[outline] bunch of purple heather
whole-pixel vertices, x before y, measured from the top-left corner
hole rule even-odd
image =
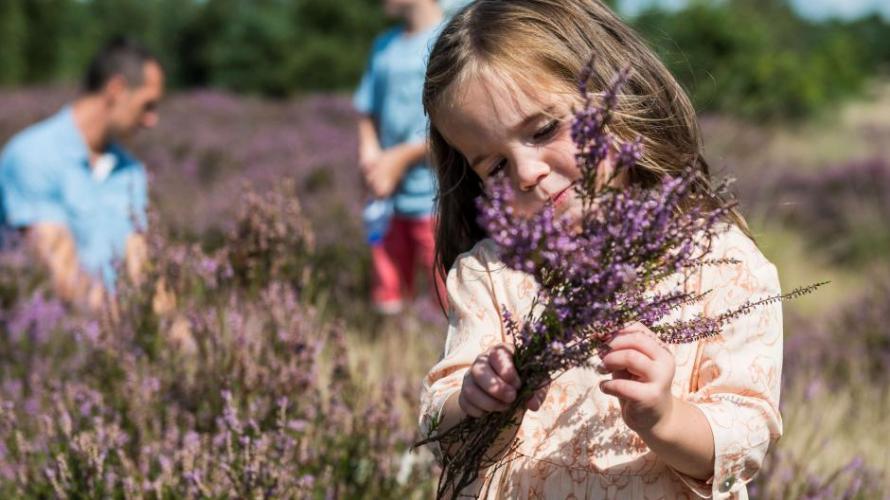
[[[597,101],[586,89],[587,75],[582,75],[580,87],[585,106],[576,112],[572,130],[581,178],[574,187],[583,205],[580,221],[557,216],[551,204],[532,216],[516,214],[511,207],[512,191],[503,175],[488,181],[485,195],[478,200],[481,225],[499,246],[501,259],[508,267],[533,275],[540,287],[532,309],[521,321],[506,315],[501,319],[515,342],[514,363],[523,385],[509,410],[466,419],[448,430],[439,429],[435,421],[428,436],[417,444],[437,443],[446,451],[437,496],[455,496],[477,479],[481,468],[496,467],[499,459],[517,444],[509,431],[519,425],[525,405],[535,392],[572,367],[590,367],[613,334],[631,323],[642,322],[667,343],[691,342],[718,334],[725,323],[762,305],[807,293],[819,285],[795,290],[787,295],[763,298],[716,316],[700,316],[687,320],[667,321],[669,313],[702,297],[682,290],[657,291],[657,286],[673,275],[706,266],[730,263],[706,258],[711,240],[729,214],[732,205],[721,201],[720,188],[713,188],[690,167],[677,177],[667,177],[650,189],[633,185],[617,189],[612,181],[635,166],[642,156],[641,140],[621,144],[606,130],[629,71],[620,71]],[[609,174],[601,169],[610,151],[618,152],[609,161],[615,166]]]

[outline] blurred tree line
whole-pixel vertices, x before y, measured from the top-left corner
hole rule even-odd
[[[635,27],[646,37],[690,93],[698,109],[728,112],[752,119],[795,118],[807,116],[846,96],[855,95],[872,76],[890,74],[890,22],[876,15],[852,21],[832,21],[817,23],[798,17],[786,1],[778,0],[728,0],[722,1],[692,0],[683,10],[669,12],[655,9],[645,11],[633,20]]]
[[[156,50],[167,68],[171,84],[177,87],[216,86],[242,92],[281,96],[304,91],[353,89],[362,71],[372,38],[390,23],[382,13],[381,0],[1,0],[0,5],[0,85],[18,85],[77,80],[91,53],[108,36],[124,33],[137,37]],[[647,10],[631,21],[656,49],[693,96],[699,110],[719,110],[755,119],[806,116],[843,97],[857,93],[871,76],[890,68],[890,22],[875,16],[849,22],[816,23],[798,18],[784,0],[693,0],[680,11]]]
[[[112,35],[125,34],[140,39],[158,53],[166,68],[170,82],[174,87],[218,86],[238,91],[281,97],[296,91],[349,88],[355,84],[363,69],[370,42],[387,24],[378,0],[0,0],[0,85],[15,85],[77,80],[95,48]]]

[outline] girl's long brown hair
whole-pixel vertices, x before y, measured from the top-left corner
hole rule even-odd
[[[588,60],[594,62],[588,86],[591,90],[603,89],[620,69],[630,67],[630,78],[622,90],[610,131],[621,140],[643,139],[645,153],[640,163],[631,173],[631,182],[648,186],[691,165],[702,174],[699,191],[715,204],[721,201],[711,193],[709,168],[703,156],[700,131],[692,104],[680,85],[640,37],[599,0],[476,0],[458,13],[443,30],[430,54],[423,94],[423,105],[430,118],[430,150],[439,185],[436,237],[436,272],[444,274],[450,269],[457,257],[486,236],[478,224],[475,200],[482,192],[482,183],[461,153],[449,144],[436,126],[437,118],[448,111],[456,96],[454,91],[470,79],[492,71],[522,85],[549,85],[548,91],[577,94],[577,80]],[[733,210],[732,221],[747,233],[747,225],[739,213]]]

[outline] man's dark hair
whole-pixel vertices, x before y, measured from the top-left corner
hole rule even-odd
[[[125,37],[115,37],[110,40],[95,54],[88,67],[83,84],[83,90],[88,93],[98,92],[105,86],[110,79],[117,75],[122,75],[131,87],[138,86],[143,83],[144,75],[144,66],[148,61],[160,63],[156,56],[147,48],[135,40]]]

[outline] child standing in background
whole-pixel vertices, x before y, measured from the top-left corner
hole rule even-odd
[[[426,142],[427,122],[422,105],[422,90],[427,58],[431,46],[438,34],[443,14],[436,0],[383,0],[387,15],[401,19],[405,24],[381,34],[374,42],[368,66],[353,100],[355,108],[362,114],[358,124],[360,169],[372,197],[363,215],[371,248],[373,272],[372,303],[381,314],[396,314],[413,295],[415,271],[419,262],[427,273],[432,290],[431,295],[436,296],[435,288],[442,280],[433,274],[434,250],[434,214],[436,183],[428,163]]]
[[[628,80],[617,97],[609,132],[623,142],[641,138],[645,147],[639,163],[614,179],[616,186],[652,187],[691,166],[705,179],[709,177],[693,107],[683,90],[643,41],[599,0],[475,0],[445,26],[432,51],[424,91],[424,105],[430,116],[430,146],[440,188],[437,236],[437,264],[448,272],[449,327],[443,357],[424,378],[419,419],[425,436],[434,422],[443,431],[463,419],[507,410],[523,386],[512,360],[513,338],[506,334],[502,317],[524,318],[533,307],[538,288],[532,276],[509,268],[499,260],[499,248],[480,228],[475,200],[482,192],[485,179],[504,174],[514,190],[509,208],[519,214],[535,213],[550,203],[556,216],[580,217],[582,201],[573,188],[580,177],[572,133],[573,111],[583,104],[576,86],[586,62],[594,60],[587,88],[601,93],[619,70],[629,68]],[[715,338],[677,345],[660,344],[650,326],[635,322],[616,334],[595,367],[570,368],[531,399],[516,431],[518,444],[497,465],[486,470],[460,497],[638,499],[747,498],[746,486],[760,468],[769,447],[783,432],[779,403],[782,359],[782,317],[780,304],[772,304],[730,321]],[[744,302],[780,294],[777,272],[749,237],[744,218],[733,209],[709,248],[708,258],[724,264],[708,266],[664,282],[664,286],[703,296],[698,302],[678,308],[670,319],[685,321],[737,309]],[[687,203],[721,204],[707,181],[701,180]],[[611,168],[608,160],[597,166],[605,173]]]

